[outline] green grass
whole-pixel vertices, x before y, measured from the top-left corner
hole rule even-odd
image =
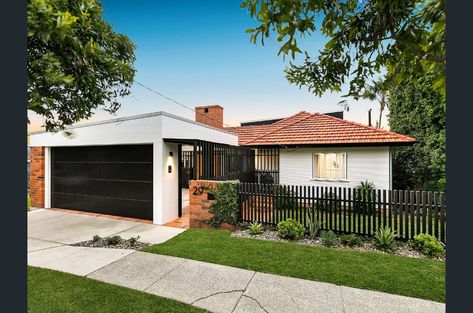
[[[445,262],[425,259],[417,259],[392,255],[330,248],[299,245],[292,243],[288,243],[231,237],[228,231],[200,229],[190,229],[164,243],[143,249],[147,252],[169,255],[215,263],[252,270],[360,288],[373,290],[442,302],[445,302]]]
[[[32,267],[28,267],[28,312],[48,313],[51,312],[88,312],[101,313],[112,312],[121,313],[138,312],[142,313],[151,312],[207,312],[173,300],[163,298],[122,287],[116,286],[69,274],[50,270]]]

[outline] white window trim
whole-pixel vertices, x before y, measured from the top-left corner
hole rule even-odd
[[[312,181],[317,181],[338,182],[349,182],[348,175],[348,155],[346,152],[338,153],[332,153],[334,152],[326,153],[318,152],[312,154]],[[328,154],[336,154],[334,155],[342,154],[346,156],[344,157],[345,163],[345,178],[343,179],[333,179],[327,178],[315,177],[316,167],[315,160],[315,156],[318,155],[325,155]]]

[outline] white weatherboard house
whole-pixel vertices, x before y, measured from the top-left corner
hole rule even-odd
[[[246,178],[254,179],[258,182],[298,185],[353,187],[365,180],[373,182],[378,189],[391,189],[391,146],[411,144],[416,140],[405,136],[344,120],[340,114],[325,114],[301,112],[287,118],[243,123],[238,127],[223,127],[223,108],[217,105],[196,107],[196,121],[189,120],[163,112],[159,112],[74,126],[67,130],[72,134],[40,132],[30,133],[31,160],[30,185],[31,206],[37,207],[69,209],[150,220],[156,224],[165,224],[181,215],[181,191],[183,179],[210,178],[230,178],[227,174],[243,172],[252,174]],[[184,151],[193,152],[193,162],[184,162]],[[182,177],[186,171],[193,173],[190,177]],[[249,156],[252,162],[241,161]]]
[[[368,180],[373,183],[377,189],[392,189],[392,171],[390,147],[415,143],[415,139],[388,131],[349,121],[343,119],[343,112],[336,112],[327,114],[300,112],[287,118],[272,120],[242,123],[240,127],[226,128],[239,135],[239,145],[256,149],[256,154],[261,151],[260,166],[264,169],[271,169],[276,162],[279,172],[279,184],[331,187],[355,187],[362,181]]]

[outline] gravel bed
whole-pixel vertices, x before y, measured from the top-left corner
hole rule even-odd
[[[331,248],[345,249],[378,253],[391,254],[415,258],[430,259],[434,259],[444,261],[445,257],[433,258],[425,255],[414,249],[406,242],[397,242],[395,249],[391,252],[385,252],[377,249],[372,239],[365,239],[361,246],[350,247],[342,244],[337,237],[336,244]],[[296,241],[281,239],[274,230],[267,230],[258,235],[251,235],[248,230],[239,230],[241,231],[236,231],[231,234],[232,237],[249,238],[261,240],[267,240],[293,243],[302,245],[317,246],[323,246],[322,242],[320,238],[314,239],[305,236]]]
[[[101,238],[97,240],[95,240],[83,241],[78,243],[72,244],[72,246],[93,247],[107,248],[116,249],[130,249],[137,250],[151,246],[151,244],[150,243],[142,242],[137,240],[133,242],[128,239],[119,239],[117,244],[112,245],[107,243],[107,238]]]

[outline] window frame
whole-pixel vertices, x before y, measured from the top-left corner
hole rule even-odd
[[[348,154],[345,152],[329,152],[325,153],[321,152],[314,152],[316,153],[312,153],[312,180],[323,181],[349,181],[348,176]],[[337,160],[338,159],[338,155],[343,155],[344,163],[344,178],[333,178],[321,177],[317,177],[317,170],[318,170],[316,158],[320,158],[321,155],[325,156],[331,154],[335,155],[335,159]],[[332,170],[334,169],[329,169]]]

